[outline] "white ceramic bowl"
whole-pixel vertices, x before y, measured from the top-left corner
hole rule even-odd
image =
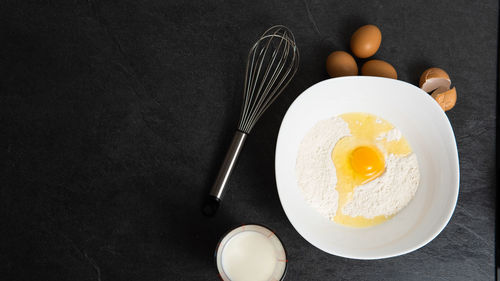
[[[354,76],[326,80],[311,86],[295,100],[288,110],[281,125],[277,142],[275,166],[278,191],[283,208],[292,225],[306,240],[323,251],[339,256],[357,259],[378,259],[401,255],[415,250],[427,244],[441,232],[451,217],[457,201],[459,186],[459,169],[457,148],[453,131],[448,119],[436,102],[426,93],[413,85],[397,80],[373,77]],[[410,204],[388,221],[376,226],[365,228],[353,228],[339,225],[323,217],[305,201],[302,192],[296,183],[295,166],[299,145],[305,135],[317,122],[347,112],[363,112],[375,114],[390,122],[398,128],[408,140],[418,159],[421,178],[417,192]]]

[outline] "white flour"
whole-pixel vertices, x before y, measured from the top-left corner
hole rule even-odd
[[[330,118],[319,122],[309,131],[300,144],[298,156],[296,162],[296,173],[299,187],[301,188],[307,202],[320,213],[330,219],[334,217],[338,207],[338,193],[335,187],[337,182],[336,171],[331,156],[332,151],[336,143],[344,136],[349,136],[349,131],[348,124],[339,117]]]
[[[386,139],[386,141],[391,141],[398,140],[400,139],[402,135],[400,131],[396,128],[394,128],[383,134],[381,134],[377,139],[377,140]]]
[[[346,204],[342,209],[343,214],[351,216],[362,216],[367,218],[371,218],[381,215],[389,216],[398,212],[408,204],[416,193],[420,177],[418,167],[417,158],[413,152],[408,157],[401,157],[391,154],[386,157],[386,171],[379,177],[363,185],[354,188],[353,199]]]
[[[336,171],[331,156],[332,151],[336,143],[343,137],[351,135],[347,124],[341,117],[335,117],[319,122],[307,133],[300,145],[296,163],[296,172],[298,184],[307,202],[320,213],[332,221],[337,211],[339,194],[335,188],[337,182]],[[412,153],[406,157],[402,157],[391,154],[386,156],[386,171],[379,177],[354,189],[352,200],[345,204],[342,210],[343,214],[351,216],[360,216],[371,218],[381,215],[389,216],[398,212],[407,205],[414,196],[418,186],[420,176],[416,156]],[[382,135],[378,139],[385,138],[389,141],[401,139],[401,132],[395,128]]]

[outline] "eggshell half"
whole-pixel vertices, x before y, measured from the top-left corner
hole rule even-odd
[[[429,68],[423,72],[420,78],[419,87],[426,92],[430,92],[439,88],[449,89],[451,85],[451,81],[449,76],[443,69],[437,68]]]
[[[456,88],[454,86],[452,89],[446,88],[439,88],[434,91],[431,96],[435,99],[444,111],[447,111],[451,109],[455,106],[457,98]]]

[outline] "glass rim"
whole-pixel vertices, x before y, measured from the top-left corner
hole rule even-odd
[[[237,229],[245,226],[249,226],[253,225],[261,227],[266,229],[273,233],[274,235],[280,243],[285,255],[285,266],[283,270],[283,272],[279,280],[276,281],[283,281],[286,275],[288,268],[288,253],[284,244],[281,238],[272,229],[265,225],[260,223],[248,223],[246,224],[240,224],[230,228],[229,230],[224,233],[218,241],[214,253],[214,262],[218,272],[219,277],[223,280],[221,273],[222,268],[219,269],[219,266],[217,262],[218,252],[220,246],[222,242],[228,235],[228,234]]]

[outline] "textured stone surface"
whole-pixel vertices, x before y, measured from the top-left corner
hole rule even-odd
[[[280,235],[289,253],[289,269],[286,280],[494,280],[494,157],[498,5],[497,1],[246,1],[240,3],[224,1],[89,1],[1,1],[0,6],[0,69],[1,163],[0,210],[2,227],[0,233],[0,272],[5,280],[218,280],[212,256],[218,238],[233,225],[252,222],[268,225]],[[313,247],[292,228],[281,207],[274,182],[274,150],[280,122],[291,102],[306,88],[327,77],[324,67],[325,58],[332,50],[347,50],[349,35],[359,26],[368,23],[379,25],[383,35],[382,46],[376,57],[394,64],[401,80],[416,83],[421,72],[429,66],[438,66],[448,71],[458,91],[458,104],[448,115],[456,134],[461,164],[461,185],[458,205],[450,223],[436,239],[420,250],[400,257],[374,261],[358,261],[331,256]],[[292,84],[263,117],[249,137],[231,181],[222,209],[216,218],[208,219],[200,214],[201,201],[212,183],[239,117],[245,60],[250,45],[265,29],[274,24],[285,24],[294,31],[302,55],[301,66]]]

